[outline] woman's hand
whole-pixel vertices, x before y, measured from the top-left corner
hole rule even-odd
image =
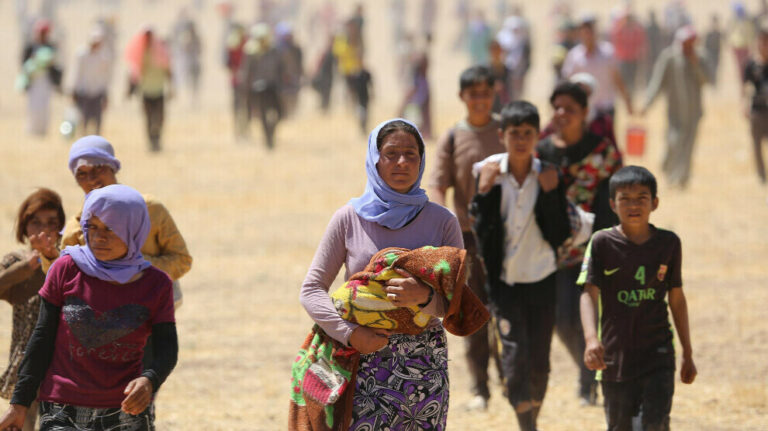
[[[40,233],[29,237],[31,247],[48,260],[53,260],[59,257],[59,251],[57,247],[58,237],[56,234],[41,232]]]
[[[397,268],[394,270],[404,278],[394,278],[386,281],[385,291],[387,292],[387,297],[391,303],[399,307],[406,307],[423,304],[429,300],[431,288],[411,275],[410,273],[402,269]]]
[[[121,404],[121,409],[126,413],[133,415],[137,415],[144,411],[151,401],[153,389],[152,384],[148,378],[141,376],[129,382],[124,391],[127,396],[126,397]]]
[[[558,184],[558,173],[557,169],[553,166],[546,166],[540,173],[538,177],[538,181],[543,192],[548,192],[553,190],[557,188]]]
[[[0,420],[0,430],[5,431],[21,431],[24,425],[25,420],[28,408],[17,404],[11,404],[8,409]]]
[[[349,345],[361,353],[366,354],[372,353],[381,349],[387,345],[389,341],[388,338],[391,333],[390,330],[360,326],[352,332],[352,333],[349,339]]]

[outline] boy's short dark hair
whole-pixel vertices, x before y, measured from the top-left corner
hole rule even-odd
[[[653,174],[644,167],[631,165],[622,168],[612,175],[609,181],[609,191],[610,199],[615,199],[616,194],[618,189],[629,186],[636,185],[647,186],[650,190],[652,199],[656,199],[657,189],[657,183]]]
[[[519,100],[511,102],[504,106],[501,112],[501,123],[500,127],[502,131],[511,126],[519,126],[525,124],[527,124],[533,127],[538,131],[540,130],[540,118],[538,110],[536,106],[526,101]]]
[[[491,70],[485,66],[477,65],[468,68],[461,73],[460,78],[460,92],[477,84],[486,83],[489,87],[493,87],[495,82],[495,78]]]
[[[566,95],[571,97],[578,104],[583,108],[586,108],[588,104],[588,96],[587,94],[580,84],[575,83],[568,81],[564,81],[557,84],[549,100],[551,105],[553,105],[556,98],[561,95]]]

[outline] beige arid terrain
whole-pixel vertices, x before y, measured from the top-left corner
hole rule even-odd
[[[317,97],[308,89],[295,116],[279,125],[277,149],[268,152],[255,125],[253,143],[236,143],[231,130],[228,79],[220,63],[219,41],[221,26],[212,0],[207,0],[201,10],[192,9],[205,41],[203,91],[195,109],[181,87],[170,104],[162,154],[149,154],[137,100],[125,100],[125,65],[119,61],[103,134],[112,142],[123,165],[117,179],[159,199],[170,209],[195,259],[193,268],[181,281],[186,299],[177,314],[180,343],[179,362],[157,399],[158,430],[286,430],[290,364],[311,323],[298,301],[299,288],[323,231],[334,210],[362,192],[365,182],[364,159],[366,145],[340,92],[328,117],[316,112]],[[748,127],[742,113],[733,55],[724,47],[719,88],[707,92],[690,187],[684,191],[670,189],[660,177],[660,206],[651,219],[656,225],[674,230],[683,239],[683,277],[689,305],[694,356],[700,374],[692,386],[677,383],[671,422],[674,430],[768,430],[768,189],[759,185],[754,171]],[[18,204],[37,186],[51,187],[62,195],[69,216],[82,204],[82,195],[66,165],[69,143],[55,131],[69,102],[64,96],[54,99],[49,137],[35,140],[24,133],[26,98],[12,89],[20,53],[13,1],[0,1],[0,188],[0,251],[16,249],[11,233]],[[123,0],[117,9],[98,0],[66,0],[59,13],[67,35],[67,66],[98,13],[116,15],[121,46],[145,21],[166,32],[184,1]],[[375,93],[371,125],[395,114],[404,85],[397,80],[387,0],[365,1],[366,63],[374,75]],[[435,132],[442,133],[464,113],[457,97],[459,72],[468,64],[465,55],[450,50],[456,31],[453,1],[441,0],[431,67]],[[576,369],[558,340],[554,339],[549,389],[539,423],[541,430],[596,430],[605,428],[602,407],[579,407],[576,397]],[[488,411],[468,413],[461,407],[470,399],[461,339],[450,337],[451,405],[448,424],[452,430],[516,430],[515,416],[495,383]],[[527,94],[547,118],[552,114],[546,99],[553,83],[549,63],[553,22],[548,18],[551,4],[548,0],[523,4],[534,36],[534,64],[527,83]],[[665,103],[660,100],[641,123],[649,129],[646,156],[626,159],[627,163],[643,164],[659,175],[664,141]],[[307,44],[307,69],[314,65],[319,39],[305,24],[321,0],[304,0],[296,39]],[[687,1],[699,29],[704,29],[712,12],[730,16],[725,0]],[[10,339],[11,307],[0,304],[0,359],[5,357]],[[605,21],[613,1],[589,0],[574,5],[575,10],[591,8]],[[239,1],[241,21],[252,20],[255,1]],[[419,1],[409,0],[409,28],[418,22]],[[661,0],[635,2],[643,18],[650,6],[661,7]],[[626,111],[620,107],[617,134],[622,137],[627,125]],[[339,14],[351,12],[353,1],[337,1]],[[492,0],[470,2],[492,13]],[[429,174],[435,142],[427,145]]]

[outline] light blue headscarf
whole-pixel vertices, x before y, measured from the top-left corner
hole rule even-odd
[[[424,207],[429,200],[424,190],[419,187],[425,167],[425,153],[421,155],[418,179],[407,194],[395,192],[380,176],[376,166],[380,156],[377,146],[377,138],[381,129],[386,125],[394,121],[402,121],[412,126],[418,131],[415,125],[406,120],[398,118],[381,122],[371,133],[368,139],[368,151],[366,159],[367,185],[364,192],[360,197],[351,199],[349,204],[353,206],[357,214],[364,219],[381,225],[390,229],[398,229],[404,226],[414,218]]]
[[[119,170],[121,165],[119,160],[114,155],[114,150],[112,146],[106,139],[101,136],[95,135],[89,135],[81,138],[74,142],[70,149],[69,156],[68,166],[74,175],[76,172],[78,161],[82,159],[93,164],[104,164],[110,166],[116,174]]]
[[[142,256],[141,248],[144,244],[150,231],[150,219],[144,198],[134,189],[125,185],[115,184],[96,189],[87,194],[84,205],[81,218],[81,224],[87,245],[88,241],[88,234],[87,223],[93,216],[97,217],[119,237],[126,245],[128,249],[127,254],[123,258],[109,261],[97,260],[88,246],[68,246],[63,250],[62,255],[70,255],[80,270],[91,276],[102,280],[120,283],[127,283],[134,275],[152,265]]]

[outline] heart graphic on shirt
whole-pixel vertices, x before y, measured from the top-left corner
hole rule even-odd
[[[80,298],[68,297],[65,301],[62,311],[65,320],[78,341],[86,348],[96,348],[110,343],[134,331],[146,322],[150,314],[148,308],[137,304],[127,304],[102,313],[98,315],[89,305]]]

